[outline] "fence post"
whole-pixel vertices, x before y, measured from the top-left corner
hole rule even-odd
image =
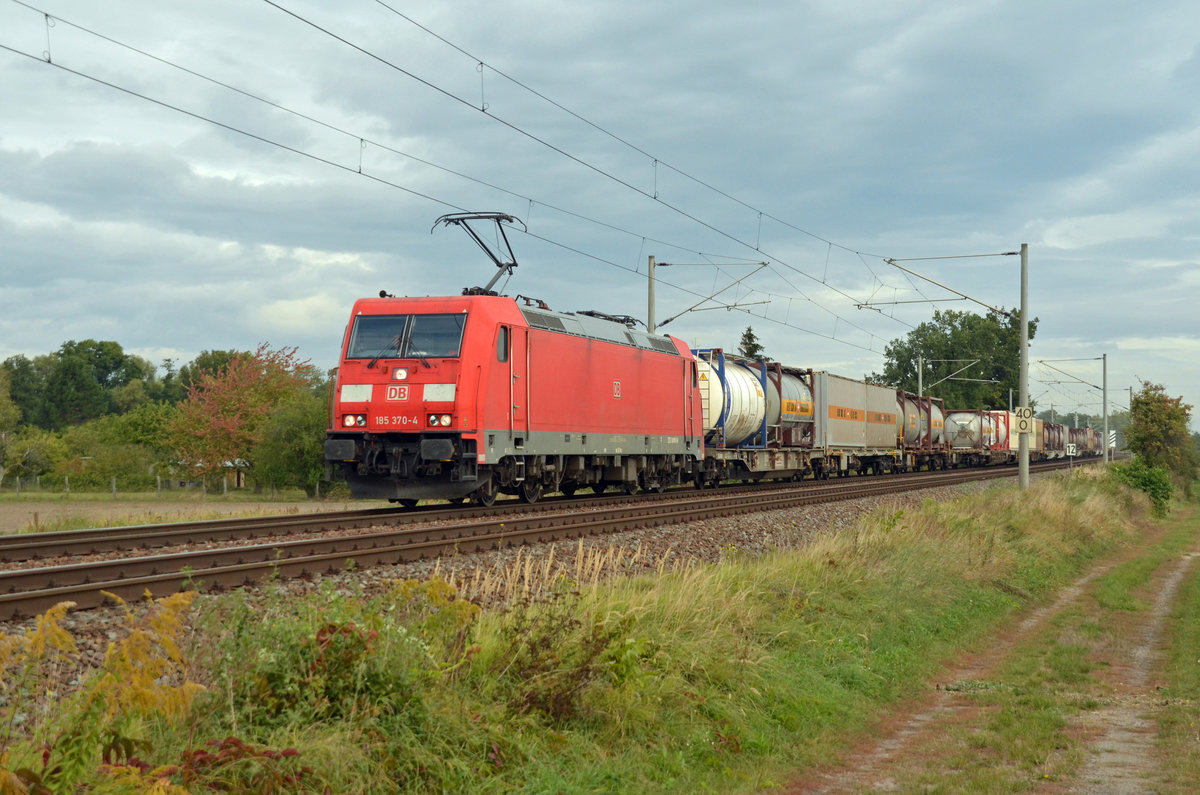
[[[111,479],[111,485],[112,495],[115,500],[117,497],[117,493],[116,478],[114,474]]]
[[[69,498],[70,494],[69,475],[64,475],[65,492],[65,496]]]

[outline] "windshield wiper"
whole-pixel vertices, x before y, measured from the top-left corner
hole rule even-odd
[[[366,368],[369,369],[373,368],[384,355],[390,351],[394,351],[398,357],[401,340],[400,335],[395,335],[388,345],[386,345],[367,363]]]

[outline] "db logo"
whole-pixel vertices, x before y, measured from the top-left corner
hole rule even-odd
[[[407,401],[409,396],[409,387],[406,385],[388,385],[386,392],[386,400],[391,401]]]

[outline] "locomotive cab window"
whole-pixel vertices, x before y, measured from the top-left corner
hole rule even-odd
[[[497,361],[502,363],[508,361],[509,355],[509,326],[500,326],[497,337]]]
[[[460,354],[466,314],[431,314],[427,315],[360,315],[355,318],[347,353],[347,359],[410,358],[457,358]]]
[[[406,350],[407,356],[434,358],[457,358],[460,354],[462,336],[466,318],[466,314],[448,314],[444,315],[412,315],[410,337]]]
[[[358,315],[354,320],[347,355],[348,359],[399,358],[408,322],[408,315]]]

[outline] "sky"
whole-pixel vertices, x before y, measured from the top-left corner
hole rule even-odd
[[[1148,381],[1200,407],[1200,6],[1190,2],[856,2],[852,0],[489,2],[178,0],[0,0],[0,358],[49,354],[69,340],[112,340],[153,363],[185,364],[202,351],[291,347],[321,369],[333,368],[353,300],[385,291],[398,295],[453,295],[491,279],[497,268],[459,228],[434,225],[446,212],[504,212],[520,220],[506,228],[518,265],[500,288],[564,311],[592,310],[647,319],[648,258],[656,259],[656,320],[692,346],[734,349],[748,326],[778,362],[858,377],[883,370],[886,346],[943,310],[982,312],[1020,305],[1020,256],[1004,255],[1028,244],[1028,311],[1039,323],[1030,351],[1030,395],[1040,409],[1102,414],[1105,368],[1110,414],[1128,409],[1129,391]]]

